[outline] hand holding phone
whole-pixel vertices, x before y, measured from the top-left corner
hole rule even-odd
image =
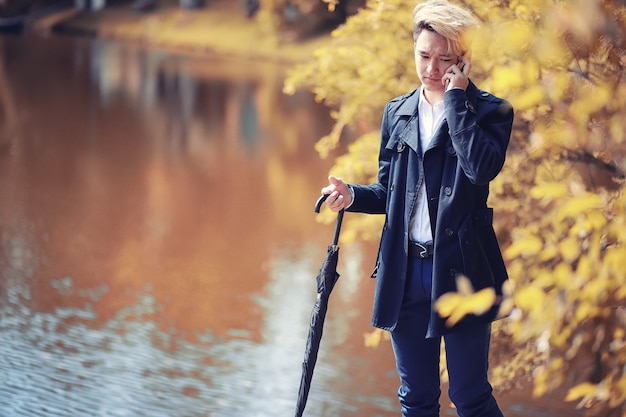
[[[453,88],[460,88],[465,90],[469,84],[468,76],[471,66],[471,59],[464,55],[459,57],[457,63],[450,66],[442,78],[442,82],[444,83],[446,91],[447,91]]]

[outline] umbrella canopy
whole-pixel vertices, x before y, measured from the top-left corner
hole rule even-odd
[[[334,237],[332,244],[328,246],[327,253],[317,276],[317,297],[311,315],[309,331],[306,344],[304,359],[302,366],[302,373],[296,409],[295,417],[302,417],[308,396],[322,336],[324,322],[328,306],[328,302],[330,294],[339,277],[337,269],[339,246],[337,245],[344,211],[342,209],[338,214]],[[315,212],[319,213],[321,205],[328,196],[323,194],[318,200],[315,206]]]

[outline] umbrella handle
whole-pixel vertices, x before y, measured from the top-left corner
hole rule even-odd
[[[321,209],[322,204],[324,203],[329,196],[329,194],[322,194],[318,199],[316,202],[315,207],[314,209],[315,213],[319,213]]]
[[[336,246],[338,243],[339,236],[342,222],[344,213],[344,208],[338,212],[333,241],[332,245]],[[322,205],[327,198],[328,198],[329,194],[322,194],[318,199],[315,205],[314,209],[315,213],[319,213]]]

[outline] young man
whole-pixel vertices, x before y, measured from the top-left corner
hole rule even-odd
[[[488,381],[488,358],[491,324],[497,313],[497,305],[485,314],[467,316],[451,329],[433,309],[434,302],[445,293],[455,291],[457,276],[463,275],[469,278],[475,290],[492,286],[498,296],[502,294],[502,285],[508,277],[492,225],[493,213],[487,206],[489,183],[501,171],[513,124],[513,110],[507,102],[477,88],[469,78],[471,62],[462,38],[463,33],[477,23],[469,12],[442,0],[429,0],[416,6],[413,13],[415,64],[421,87],[387,103],[382,119],[378,182],[368,185],[347,184],[332,175],[321,194],[330,194],[325,203],[332,209],[386,215],[375,272],[376,282],[372,324],[390,331],[397,368],[401,383],[398,393],[404,417],[435,417],[439,415],[440,381],[439,377],[440,345],[442,336],[445,341],[450,397],[460,417],[502,417],[501,412],[492,394],[492,388]]]

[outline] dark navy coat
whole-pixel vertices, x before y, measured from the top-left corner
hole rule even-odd
[[[443,123],[434,135],[422,158],[418,148],[418,100],[421,90],[417,89],[386,103],[381,125],[378,182],[370,185],[351,184],[355,198],[348,211],[386,215],[374,275],[376,279],[372,324],[382,329],[393,330],[397,324],[407,273],[410,217],[416,205],[419,184],[424,180],[434,241],[432,299],[436,300],[442,295],[456,290],[456,276],[462,274],[469,278],[475,290],[493,286],[497,295],[502,295],[502,285],[508,278],[504,263],[492,224],[494,211],[487,206],[489,183],[500,171],[504,163],[513,123],[513,110],[509,103],[477,88],[471,81],[467,90],[453,89],[444,93],[445,114]],[[447,327],[444,320],[432,311],[427,337],[436,337],[473,322],[488,322],[495,319],[499,306],[495,306],[485,314],[467,316],[452,329]]]

